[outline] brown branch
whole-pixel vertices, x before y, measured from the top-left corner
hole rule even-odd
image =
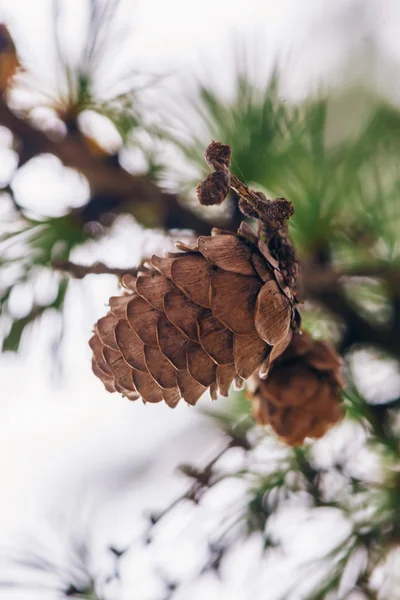
[[[384,271],[378,268],[358,269],[353,272],[339,273],[328,266],[322,267],[314,266],[303,269],[303,274],[304,295],[321,303],[331,312],[342,320],[346,326],[346,333],[341,345],[344,349],[355,343],[362,343],[375,345],[387,351],[400,358],[400,337],[394,329],[380,327],[372,324],[360,315],[344,294],[340,281],[343,276],[372,276],[379,277],[386,276],[392,281],[398,281],[398,274],[392,277],[391,270]]]
[[[121,277],[126,274],[136,276],[139,270],[143,270],[143,267],[129,268],[125,268],[109,267],[103,263],[99,262],[87,266],[74,263],[70,261],[55,261],[51,264],[54,269],[66,272],[76,279],[81,279],[90,274],[109,274]]]
[[[89,183],[93,196],[99,195],[115,198],[117,204],[122,204],[121,199],[128,203],[134,215],[140,223],[144,208],[151,212],[152,226],[156,227],[192,229],[201,234],[207,234],[210,230],[210,224],[204,219],[181,205],[176,195],[164,192],[146,176],[135,176],[124,170],[118,162],[110,163],[105,158],[92,154],[79,134],[68,133],[63,139],[53,139],[43,131],[36,128],[25,118],[14,113],[5,102],[4,97],[0,97],[0,123],[10,130],[20,141],[22,145],[21,152],[27,160],[39,154],[50,153],[58,157],[64,165],[75,169],[84,175]]]
[[[344,278],[367,277],[384,280],[387,284],[392,292],[396,291],[400,292],[400,269],[387,264],[378,264],[369,265],[362,265],[339,271],[330,266],[318,267],[317,265],[303,266],[302,274],[306,287],[311,290],[325,288],[329,289],[335,285],[340,284],[340,280]]]
[[[180,467],[181,472],[194,480],[188,489],[179,496],[160,512],[151,515],[150,520],[151,521],[150,530],[157,524],[178,505],[184,500],[188,500],[195,503],[199,502],[201,493],[219,483],[221,479],[218,477],[213,477],[214,473],[213,468],[220,459],[223,456],[230,450],[237,445],[235,438],[233,438],[200,470],[190,466],[184,465]],[[148,531],[148,539],[150,536],[150,531]]]

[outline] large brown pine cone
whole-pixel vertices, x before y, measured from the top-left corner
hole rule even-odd
[[[181,398],[193,406],[208,388],[215,399],[218,392],[226,396],[233,380],[239,385],[257,370],[265,378],[271,361],[281,354],[290,342],[293,324],[298,320],[294,299],[279,269],[279,265],[266,246],[247,225],[242,224],[237,234],[214,229],[211,236],[199,237],[194,246],[177,245],[181,252],[170,254],[164,258],[153,256],[148,266],[136,277],[124,276],[122,282],[129,292],[125,296],[110,298],[110,312],[97,322],[90,344],[93,351],[93,371],[103,382],[108,392],[118,391],[131,400],[141,396],[144,401],[155,403],[163,400],[173,408]]]
[[[252,378],[249,386],[252,393],[253,410],[256,421],[264,425],[269,424],[284,442],[293,446],[301,445],[306,437],[321,438],[330,427],[342,418],[342,408],[340,402],[340,393],[343,383],[340,373],[342,361],[329,342],[315,341],[305,332],[297,331],[293,333],[291,342],[285,351],[272,366],[267,380],[263,380],[256,376]]]

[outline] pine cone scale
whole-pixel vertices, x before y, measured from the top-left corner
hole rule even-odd
[[[238,375],[245,379],[251,376],[254,372],[262,363],[272,348],[266,344],[256,333],[248,335],[242,336],[235,334],[233,342],[234,364]]]
[[[243,275],[254,275],[255,271],[251,263],[252,251],[250,247],[243,242],[236,236],[231,234],[223,236],[201,236],[198,240],[198,246],[199,250],[204,257],[222,270]]]
[[[173,324],[169,322],[165,315],[160,315],[157,324],[157,340],[159,348],[166,359],[178,370],[182,370],[186,369],[186,348],[188,340]]]
[[[160,312],[151,307],[144,299],[138,296],[134,296],[127,305],[126,312],[126,317],[130,326],[141,340],[144,343],[154,348],[158,348],[157,335],[157,324]]]
[[[127,318],[127,306],[132,297],[126,295],[125,296],[115,297],[111,297],[109,300],[110,312],[115,318],[120,319]]]
[[[181,399],[181,395],[178,387],[173,389],[167,389],[163,390],[163,396],[164,400],[169,407],[171,408],[175,408]]]
[[[237,376],[237,372],[235,367],[232,363],[232,365],[218,365],[216,371],[216,381],[220,392],[222,396],[228,397],[229,393],[230,386]]]
[[[163,311],[164,305],[164,296],[172,287],[171,283],[167,278],[160,274],[156,273],[144,274],[139,276],[136,281],[136,290],[139,296],[140,296],[150,304],[155,310]]]
[[[260,338],[271,346],[275,346],[287,337],[290,328],[291,318],[290,302],[280,291],[277,284],[273,279],[264,284],[257,297],[255,319],[255,327]]]
[[[144,361],[148,372],[162,389],[172,389],[177,388],[177,380],[176,371],[169,361],[165,358],[159,349],[155,349],[145,345],[144,348]]]
[[[138,370],[146,372],[146,366],[144,358],[144,344],[134,331],[130,326],[127,320],[120,320],[115,327],[115,335],[119,351],[121,352],[123,359],[127,362],[129,366]]]
[[[219,320],[215,318],[211,311],[204,310],[197,321],[198,338],[202,347],[214,362],[220,365],[232,364],[234,360],[233,353],[233,336],[232,332],[225,328]]]
[[[182,396],[188,404],[195,405],[200,398],[205,392],[207,388],[195,380],[190,374],[187,370],[179,370],[177,374],[178,387]]]
[[[198,254],[188,254],[174,260],[171,267],[171,275],[173,283],[191,300],[197,304],[205,308],[210,308],[210,286],[213,274],[213,268],[202,255]]]
[[[106,390],[111,393],[117,391],[114,383],[114,379],[112,375],[110,376],[103,371],[98,365],[98,364],[93,356],[92,361],[92,370],[95,375],[102,380]]]
[[[96,362],[97,366],[104,374],[108,376],[112,376],[112,371],[108,366],[104,358],[103,351],[104,347],[100,339],[97,335],[93,335],[89,341],[89,345],[93,353],[93,358]]]
[[[145,402],[154,403],[159,403],[164,399],[161,387],[157,384],[151,375],[147,372],[142,372],[132,368],[132,377],[133,381],[138,393],[142,397]]]
[[[187,369],[191,377],[206,388],[210,386],[215,382],[216,376],[216,364],[203,349],[199,344],[189,341],[186,348],[187,356]]]
[[[119,386],[126,390],[130,392],[135,392],[136,390],[132,378],[132,370],[131,368],[122,357],[120,353],[110,348],[105,347],[104,352],[104,356],[106,361],[112,372],[115,381],[118,382]]]
[[[118,350],[118,345],[116,341],[115,334],[115,327],[118,321],[119,320],[111,314],[111,313],[99,320],[96,325],[96,332],[104,346],[106,346],[115,350]]]
[[[234,274],[223,270],[218,270],[213,277],[211,284],[211,308],[214,315],[229,329],[234,333],[241,335],[248,335],[255,331],[254,317],[256,298],[261,287],[261,283],[258,278]]]
[[[198,333],[197,320],[203,312],[202,308],[193,302],[182,292],[175,288],[168,292],[164,298],[164,309],[168,320],[192,341],[199,341]]]

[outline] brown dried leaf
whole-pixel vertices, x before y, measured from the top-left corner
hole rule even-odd
[[[115,332],[117,343],[120,351],[125,361],[132,367],[138,370],[146,372],[146,365],[144,357],[144,343],[130,326],[127,320],[121,320],[116,324]]]
[[[188,371],[184,370],[179,370],[177,376],[178,382],[178,386],[181,393],[182,397],[187,403],[191,405],[195,405],[200,398],[205,392],[207,388],[202,385],[192,378]]]
[[[197,324],[197,319],[202,311],[201,307],[193,302],[184,294],[175,287],[164,296],[164,309],[167,317],[185,336],[194,341],[198,341]]]
[[[254,320],[255,307],[257,295],[262,285],[258,278],[234,274],[221,270],[217,270],[211,282],[211,307],[214,314],[222,323],[232,331],[237,334],[244,335],[252,333],[255,329]]]
[[[162,353],[176,369],[186,369],[186,347],[188,340],[166,317],[165,315],[160,315],[157,324],[157,339],[158,345]]]
[[[161,311],[163,310],[163,302],[165,294],[172,288],[171,282],[164,276],[158,273],[150,273],[152,274],[141,275],[137,278],[136,285],[136,292],[143,298],[154,308]]]
[[[164,389],[171,389],[176,388],[177,384],[176,371],[169,361],[164,356],[159,349],[155,349],[145,345],[144,350],[144,356],[147,369],[159,386]]]
[[[187,369],[189,373],[194,379],[205,387],[209,387],[216,379],[216,365],[198,343],[189,340],[187,346]]]
[[[231,331],[225,328],[219,320],[209,310],[205,309],[198,319],[197,323],[199,340],[201,345],[208,355],[219,365],[230,364],[233,362],[233,335]]]
[[[235,235],[224,235],[220,236],[199,236],[198,243],[199,250],[206,259],[213,263],[218,267],[232,273],[238,273],[244,275],[254,275],[254,269],[251,263],[252,250]]]
[[[210,285],[212,278],[213,268],[201,254],[193,254],[189,255],[185,255],[180,258],[175,259],[172,265],[171,270],[172,279],[176,286],[182,290],[192,301],[206,308],[210,308]]]
[[[242,336],[238,335],[234,335],[233,343],[234,361],[236,371],[242,378],[246,379],[251,376],[254,371],[259,368],[271,348],[254,332],[253,334]]]
[[[289,331],[291,319],[291,307],[287,297],[283,294],[274,280],[271,280],[264,284],[257,298],[255,321],[255,326],[260,337],[270,345],[273,346],[282,341],[287,335]]]
[[[156,328],[157,330],[157,323],[160,313],[151,307],[143,298],[136,296],[127,304],[127,319],[131,327],[144,343],[154,348],[158,348]]]

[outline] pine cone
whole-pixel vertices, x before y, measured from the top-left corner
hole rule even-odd
[[[256,421],[263,425],[269,424],[282,441],[292,446],[301,445],[306,437],[321,438],[330,427],[342,418],[342,408],[340,402],[340,393],[343,383],[340,371],[342,361],[332,346],[328,342],[315,341],[305,332],[295,331],[291,342],[285,351],[272,366],[266,382],[255,375],[249,384],[252,391],[253,410]]]
[[[93,371],[103,382],[109,392],[117,391],[132,400],[141,396],[146,403],[164,401],[173,408],[181,398],[193,406],[208,388],[215,399],[218,391],[227,397],[230,385],[235,380],[239,386],[258,369],[261,377],[266,377],[270,363],[282,353],[290,342],[293,327],[298,318],[294,299],[279,269],[279,265],[266,246],[244,222],[236,234],[214,229],[211,236],[200,236],[194,246],[176,244],[181,252],[170,254],[164,258],[153,256],[150,262],[137,277],[124,276],[122,282],[128,291],[126,296],[110,298],[110,312],[97,322],[90,344],[93,351]]]

